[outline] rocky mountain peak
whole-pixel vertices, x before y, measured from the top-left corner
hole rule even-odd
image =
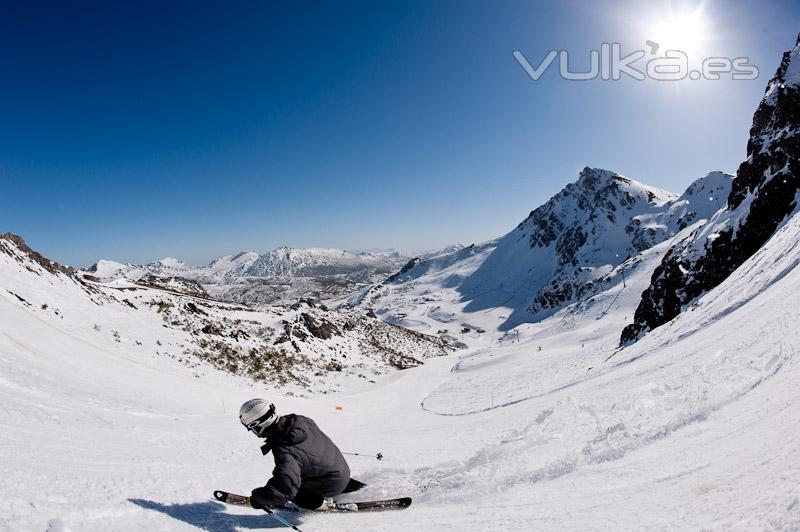
[[[569,184],[547,202],[534,210],[516,229],[528,235],[530,246],[542,248],[547,247],[559,240],[558,247],[568,256],[574,255],[574,249],[583,245],[589,236],[586,230],[587,225],[618,224],[622,219],[626,224],[633,210],[644,210],[675,198],[675,195],[643,184],[612,171],[586,167],[581,172],[577,181]],[[561,260],[572,261],[571,257],[566,257]]]
[[[739,207],[748,195],[771,179],[771,175],[787,173],[796,176],[797,167],[789,168],[789,164],[797,165],[797,155],[800,150],[796,137],[800,124],[800,55],[800,44],[791,51],[784,54],[781,64],[767,86],[764,97],[755,112],[747,146],[747,158],[739,167],[735,183],[729,199],[731,210]],[[790,193],[791,184],[785,183],[790,186],[784,190],[776,190],[775,193]],[[789,212],[784,207],[781,218]]]
[[[670,249],[653,275],[650,286],[643,294],[632,323],[622,332],[621,343],[625,345],[636,341],[649,331],[675,318],[686,305],[718,285],[766,243],[775,232],[797,209],[797,198],[800,187],[800,68],[800,39],[794,49],[784,54],[780,66],[768,84],[765,94],[754,115],[747,147],[747,157],[739,167],[725,206],[703,227]]]

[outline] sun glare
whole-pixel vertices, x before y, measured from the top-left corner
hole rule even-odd
[[[666,49],[680,50],[689,54],[696,53],[702,42],[708,38],[708,28],[702,10],[698,8],[691,11],[671,14],[659,21],[654,25],[648,38]]]

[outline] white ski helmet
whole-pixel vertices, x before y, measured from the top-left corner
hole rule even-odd
[[[267,429],[274,424],[278,417],[275,407],[272,403],[260,398],[256,398],[246,402],[241,406],[239,418],[241,423],[245,426],[245,428],[260,437],[265,437]]]

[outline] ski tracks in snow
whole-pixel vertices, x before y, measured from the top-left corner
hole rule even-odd
[[[779,373],[786,365],[795,362],[797,334],[794,330],[798,317],[791,304],[781,308],[769,308],[776,318],[746,335],[731,335],[723,342],[713,329],[699,339],[688,335],[655,351],[642,344],[643,353],[609,366],[602,372],[564,384],[538,394],[519,397],[496,405],[477,407],[477,402],[486,402],[486,389],[498,380],[513,383],[521,361],[509,356],[471,366],[462,372],[464,358],[454,367],[449,379],[426,397],[421,406],[424,410],[439,415],[472,418],[477,425],[493,410],[518,419],[533,417],[522,429],[509,431],[498,443],[482,448],[471,458],[463,462],[422,469],[412,473],[420,487],[432,501],[494,493],[522,485],[557,479],[586,467],[620,459],[641,448],[669,437],[677,431],[707,420],[720,410],[735,403]],[[727,330],[746,330],[754,315],[766,311],[756,306],[747,308],[739,306],[728,315]]]

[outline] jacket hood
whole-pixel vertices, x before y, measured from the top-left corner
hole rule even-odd
[[[268,434],[268,442],[274,445],[296,445],[306,440],[308,436],[306,432],[303,428],[296,426],[297,422],[297,418],[293,413],[285,416],[281,416],[275,423]]]

